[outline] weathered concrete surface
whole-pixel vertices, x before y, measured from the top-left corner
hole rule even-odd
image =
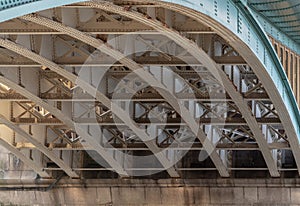
[[[161,180],[157,181],[151,180],[88,180],[83,182],[79,180],[63,180],[53,189],[49,191],[39,191],[33,188],[27,191],[18,189],[4,190],[0,191],[0,202],[6,204],[31,205],[300,205],[300,189],[299,180],[292,179],[288,180],[284,179],[236,180],[228,180],[178,180]],[[47,184],[40,184],[41,188]],[[25,185],[30,187],[34,185]]]

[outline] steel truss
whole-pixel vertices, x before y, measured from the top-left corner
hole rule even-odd
[[[12,142],[10,149],[43,177],[47,177],[40,166],[36,166],[26,157],[18,152],[18,149],[37,149],[49,157],[49,161],[56,162],[59,168],[45,168],[45,170],[64,170],[70,177],[79,177],[74,171],[88,169],[79,164],[75,166],[63,165],[61,160],[46,152],[51,150],[63,153],[72,151],[72,158],[76,156],[76,151],[95,150],[110,164],[110,169],[124,176],[131,170],[143,170],[143,168],[128,168],[124,170],[120,157],[113,156],[116,149],[129,153],[137,151],[153,151],[163,168],[144,168],[144,170],[167,170],[170,177],[179,177],[182,170],[194,170],[191,168],[181,168],[179,163],[172,166],[171,161],[172,155],[181,151],[200,151],[205,150],[211,153],[210,157],[221,176],[228,177],[229,171],[247,168],[232,168],[230,161],[231,151],[242,150],[257,150],[261,151],[271,176],[276,177],[280,175],[278,171],[282,170],[278,156],[281,150],[291,150],[290,138],[283,124],[277,109],[259,78],[242,56],[229,44],[209,28],[190,18],[186,18],[185,24],[180,23],[173,12],[167,9],[135,5],[131,6],[120,4],[91,2],[64,7],[68,9],[82,10],[94,7],[95,15],[86,22],[77,22],[76,29],[62,24],[61,8],[52,20],[37,14],[30,15],[4,23],[0,30],[1,34],[10,36],[0,40],[0,69],[17,67],[21,69],[32,68],[38,72],[39,80],[35,85],[39,90],[35,93],[29,92],[23,84],[25,78],[21,71],[18,75],[18,83],[12,81],[10,75],[0,76],[0,98],[2,102],[10,101],[10,120],[16,125],[24,126],[29,125],[29,134],[32,127],[44,126],[47,130],[44,144],[38,143],[29,138],[27,142]],[[141,52],[131,56],[122,55],[122,46],[110,42],[109,35],[123,34],[132,31],[136,32],[134,39],[152,52]],[[110,67],[102,78],[101,92],[92,83],[78,79],[80,65],[84,69]],[[41,36],[52,34],[51,38],[53,45],[52,57],[47,59],[39,55],[42,43]],[[172,71],[172,93],[155,89],[154,85],[163,85],[165,67]],[[30,35],[30,50],[15,42],[17,31],[21,35]],[[93,126],[101,126],[101,134],[96,141],[89,133]],[[95,49],[101,50],[101,60],[85,61],[95,54]],[[177,54],[165,53],[166,48],[174,46],[175,41]],[[65,105],[73,107],[70,117],[65,116]],[[154,139],[150,137],[148,127],[153,129]],[[155,76],[154,70],[161,74],[159,81]],[[169,13],[174,17],[170,20],[165,18]],[[105,168],[94,168],[94,170],[105,170]],[[197,168],[196,170],[204,170],[210,168]],[[85,74],[93,75],[91,70]],[[17,29],[10,29],[13,24]],[[4,122],[7,126],[13,123]]]

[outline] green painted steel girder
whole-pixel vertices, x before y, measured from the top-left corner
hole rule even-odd
[[[292,28],[294,22],[299,23],[296,25],[299,25],[300,21],[300,5],[299,0],[286,0],[274,1],[266,0],[262,1],[258,0],[248,0],[248,5],[254,10],[262,15],[271,22],[275,25],[280,28],[284,27],[288,28],[288,27]],[[300,43],[300,41],[295,38],[291,37],[293,39],[297,42]],[[282,30],[288,34],[290,34],[284,30]]]

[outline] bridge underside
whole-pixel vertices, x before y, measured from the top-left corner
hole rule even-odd
[[[152,3],[139,3],[135,1],[115,1],[114,4],[92,2],[69,5],[43,11],[10,20],[0,24],[0,125],[1,144],[15,156],[3,153],[3,157],[12,159],[2,165],[4,179],[34,178],[51,179],[66,177],[85,179],[126,178],[153,178],[157,179],[178,178],[186,179],[230,177],[241,178],[299,177],[299,151],[298,140],[293,130],[287,123],[287,115],[281,115],[284,104],[276,101],[272,91],[268,90],[268,84],[253,67],[252,54],[242,55],[238,48],[212,28],[212,24],[217,24],[213,19],[200,21],[173,9]],[[299,92],[296,87],[296,79],[293,83],[294,91]]]

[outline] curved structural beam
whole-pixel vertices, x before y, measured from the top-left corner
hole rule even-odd
[[[47,156],[54,162],[67,174],[71,177],[76,178],[78,178],[78,176],[64,161],[59,158],[52,152],[36,139],[29,134],[18,126],[14,124],[1,115],[0,118],[0,123],[2,123],[4,124],[11,129],[22,136],[22,138],[26,139],[28,141],[33,144],[36,148]],[[11,84],[10,83],[6,81],[4,77],[0,77],[0,82],[7,85],[11,86]]]
[[[300,156],[299,143],[297,138],[300,132],[299,115],[299,111],[292,96],[293,96],[289,87],[285,76],[282,70],[278,69],[278,58],[274,58],[271,54],[272,52],[268,47],[266,54],[264,46],[266,45],[261,38],[259,32],[251,30],[251,36],[253,33],[254,37],[247,43],[247,39],[241,34],[246,32],[238,32],[241,30],[247,30],[247,27],[237,27],[237,21],[242,21],[237,17],[239,16],[247,23],[251,22],[251,19],[245,18],[243,14],[243,10],[239,10],[233,3],[232,1],[226,1],[232,12],[230,15],[231,19],[228,23],[224,22],[224,19],[220,19],[211,8],[212,1],[201,1],[201,5],[197,0],[195,2],[174,0],[154,1],[143,0],[142,2],[147,2],[156,3],[163,7],[179,12],[200,22],[211,26],[219,35],[228,40],[247,61],[253,69],[265,83],[263,83],[277,109],[280,116],[284,121],[283,122],[284,127],[289,137],[290,144],[292,148],[299,169],[300,161]],[[23,10],[23,14],[37,11],[48,8],[52,8],[50,4],[46,6],[44,3],[40,3],[39,8],[29,7]],[[52,0],[57,3],[56,6],[66,4],[69,2],[59,2]],[[9,14],[11,18],[19,16],[20,13]],[[257,56],[247,56],[250,54],[254,54]],[[255,45],[259,45],[258,51]],[[78,0],[72,3],[83,1]],[[176,5],[171,2],[177,3]],[[219,9],[224,7],[218,7]]]
[[[82,32],[70,27],[65,26],[60,23],[51,20],[47,18],[34,15],[27,15],[20,18],[36,23],[58,31],[63,32],[74,38],[86,43],[114,58],[136,73],[141,78],[152,86],[155,86],[159,88],[165,88],[165,86],[163,85],[141,66],[118,51],[113,49],[102,42],[102,41]],[[219,172],[221,176],[226,177],[230,176],[226,167],[212,144],[207,138],[204,132],[200,129],[198,124],[188,110],[166,89],[157,89],[158,93],[178,112],[189,127],[196,136],[202,143],[205,149],[214,163]],[[90,7],[91,6],[97,7],[97,4],[87,3]],[[121,113],[117,111],[113,111],[120,116]],[[129,120],[123,121],[127,124]],[[106,8],[107,4],[104,5]],[[181,106],[177,105],[181,104]]]
[[[12,153],[23,162],[28,166],[35,172],[40,176],[43,178],[50,178],[50,175],[42,169],[44,168],[40,166],[36,163],[27,157],[20,151],[12,145],[5,140],[1,138],[0,139],[0,145],[4,146],[6,149]],[[8,121],[6,118],[1,115],[0,116],[0,123],[5,124],[6,121]]]
[[[285,126],[293,131],[288,131],[293,138],[292,142],[295,147],[298,147],[299,143],[298,139],[293,137],[300,137],[300,117],[299,110],[291,89],[289,85],[279,60],[266,36],[251,14],[245,17],[245,13],[250,13],[247,9],[236,6],[241,3],[240,0],[216,1],[205,0],[200,2],[200,0],[191,1],[173,0],[131,0],[135,2],[151,3],[156,4],[162,7],[181,13],[207,25],[210,25],[221,36],[225,39],[230,37],[229,41],[236,47],[238,52],[248,59],[247,55],[254,53],[256,56],[252,64],[254,69],[271,83],[264,85],[273,99],[276,99],[282,104],[276,105],[284,108],[276,107],[280,114],[287,118]],[[25,0],[19,0],[24,1],[23,5],[16,7],[14,2],[6,2],[14,8],[6,9],[0,12],[0,22],[21,16],[22,15],[72,3],[85,2],[82,0],[67,0],[63,1],[57,0],[49,0],[37,1],[33,3],[29,3]],[[227,22],[222,18],[216,15],[216,12],[222,12],[222,8],[227,15]],[[212,3],[221,4],[216,11]],[[249,31],[248,26],[241,26],[241,21],[245,25],[249,24],[251,29]],[[248,36],[247,33],[248,31],[253,38],[247,40]],[[300,151],[293,150],[300,156]],[[224,10],[229,7],[230,13]],[[300,158],[296,162],[300,166]],[[210,24],[214,18],[214,24]]]
[[[110,101],[105,95],[101,93],[95,88],[81,79],[80,79],[75,75],[65,70],[49,60],[39,55],[28,50],[28,49],[8,40],[0,39],[0,45],[6,48],[45,66],[59,74],[64,77],[75,83],[75,82],[84,90],[89,94],[96,97],[95,98],[99,101],[103,103],[106,107],[111,108],[113,107],[112,111],[130,128],[141,138],[162,164],[166,169],[172,177],[179,177],[179,175],[176,171],[171,163],[160,150],[145,131],[141,130],[131,119],[126,112]],[[127,174],[119,163],[113,158],[111,156],[95,139],[79,128],[75,129],[73,121],[67,117],[57,109],[51,106],[43,101],[39,98],[34,95],[30,94],[30,96],[26,96],[29,99],[37,103],[53,114],[64,123],[69,127],[73,129],[81,136],[91,145],[94,150],[100,154],[120,175],[127,175]],[[20,93],[24,96],[25,88],[24,91]],[[21,88],[18,88],[18,93]]]
[[[69,4],[76,3],[84,2],[86,0],[63,0],[65,1],[57,0],[32,0],[29,3],[28,0],[18,0],[18,3],[11,1],[7,1],[1,0],[7,5],[3,5],[0,14],[0,22],[1,22],[15,18],[24,15],[34,12],[36,12]],[[286,46],[295,51],[299,53],[300,49],[300,46],[297,44],[292,39],[268,21],[258,13],[254,11],[255,12],[255,16],[260,15],[256,18],[259,18],[261,23],[266,25],[265,28],[267,32],[275,38],[277,38],[283,42]],[[279,21],[283,23],[290,21]],[[203,5],[203,1],[198,3]],[[146,2],[145,0],[141,1],[138,2]],[[164,0],[165,3],[170,1]],[[233,11],[229,10],[232,13],[236,13]],[[276,24],[279,22],[274,22],[272,23]],[[219,5],[218,9],[222,8]],[[227,6],[222,7],[225,9]],[[181,4],[182,2],[176,2]],[[231,1],[230,4],[234,4]],[[175,2],[175,1],[172,2],[177,3]],[[1,10],[1,5],[0,8]]]
[[[161,22],[147,18],[142,14],[132,11],[128,11],[119,6],[108,3],[103,2],[99,3],[99,1],[95,0],[94,3],[83,3],[94,8],[98,8],[107,11],[117,13],[145,24],[160,32],[164,35],[173,40],[180,46],[185,49],[193,56],[211,70],[213,74],[217,74],[220,75],[221,80],[224,84],[223,83],[224,87],[241,112],[253,134],[261,150],[264,157],[269,170],[271,176],[277,177],[280,176],[276,165],[264,136],[255,117],[253,116],[251,111],[243,97],[236,89],[225,73],[221,69],[196,43],[191,41],[177,32],[164,26]]]
[[[279,41],[290,49],[294,51],[299,54],[300,52],[300,40],[294,37],[291,39],[288,32],[293,32],[297,30],[293,27],[298,24],[300,20],[298,19],[293,18],[287,19],[282,18],[278,20],[273,20],[272,22],[265,16],[259,13],[253,5],[248,5],[251,10],[251,11],[256,18],[260,23],[262,25],[264,25],[264,30],[275,39],[279,40]]]
[[[193,3],[183,3],[180,1],[173,1],[165,0],[161,1],[153,0],[144,0],[147,2],[157,4],[162,7],[178,12],[206,25],[210,26],[216,33],[229,42],[246,61],[261,80],[263,85],[270,97],[282,121],[283,126],[289,139],[289,141],[300,175],[300,150],[299,146],[300,130],[300,116],[297,104],[281,64],[266,36],[263,31],[257,24],[253,17],[250,20],[242,15],[241,11],[245,11],[241,9],[235,8],[243,20],[251,25],[251,35],[254,35],[251,41],[247,42],[246,36],[241,33],[247,33],[246,31],[249,27],[245,27],[243,32],[239,32],[242,28],[236,28],[236,24],[225,24],[222,19],[216,18],[213,11],[204,10]],[[132,0],[136,2],[143,2],[140,0]],[[254,23],[257,27],[254,29],[252,25]],[[256,45],[260,45],[258,50]]]
[[[9,80],[4,77],[0,76],[0,82],[3,84],[8,86],[19,93],[20,93],[25,97],[36,103],[41,106],[54,115],[66,125],[70,128],[75,129],[73,122],[57,109],[47,103],[22,87]],[[39,150],[45,154],[60,167],[71,177],[78,178],[78,175],[68,166],[60,159],[55,156],[51,151],[24,131],[23,132],[16,126],[12,124],[5,124],[10,126],[10,128],[14,130],[36,146]],[[97,152],[111,165],[113,169],[121,175],[127,176],[123,169],[115,159],[111,157],[111,155],[105,151],[95,139],[79,128],[75,131],[89,144],[91,148]],[[4,40],[0,40],[0,42],[2,41]]]

